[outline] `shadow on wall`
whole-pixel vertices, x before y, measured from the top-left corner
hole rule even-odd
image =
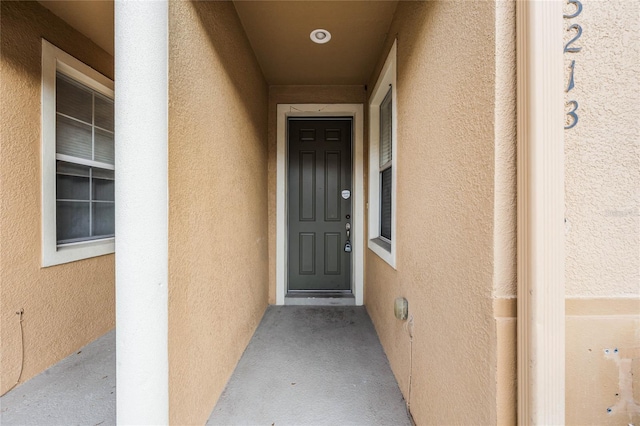
[[[76,30],[51,12],[36,2],[2,2],[0,55],[4,63],[10,65],[21,75],[29,75],[32,80],[40,85],[41,75],[40,71],[41,43],[40,38],[44,38],[73,56],[88,61],[94,67],[109,63],[109,67],[100,66],[97,70],[108,77],[113,79],[113,60],[110,55]],[[37,65],[28,61],[37,61]]]
[[[246,113],[250,117],[256,117],[263,113],[265,105],[260,105],[256,101],[256,95],[251,90],[251,85],[247,85],[246,81],[254,76],[256,67],[261,76],[262,72],[254,55],[250,43],[243,30],[241,32],[242,36],[238,37],[237,29],[243,27],[231,2],[209,1],[192,1],[191,4],[194,11],[209,39],[210,45],[219,57],[219,62],[224,68],[226,78],[238,94],[238,98],[243,103]],[[255,128],[254,133],[262,136],[266,144],[267,126],[266,117],[264,117],[265,128]],[[242,57],[239,52],[252,51],[251,57]],[[255,127],[255,123],[251,119],[250,124]],[[233,13],[229,13],[228,9],[232,9]],[[263,83],[267,83],[262,75]]]

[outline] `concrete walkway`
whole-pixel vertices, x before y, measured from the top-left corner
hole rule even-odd
[[[212,425],[410,425],[405,409],[405,404],[368,315],[363,307],[305,306],[281,306],[269,308],[207,422]],[[112,331],[0,398],[0,425],[112,425],[116,424],[115,375],[115,331]]]
[[[0,424],[4,426],[17,425],[114,425],[116,421],[116,367],[115,330],[104,335],[34,378],[19,386],[0,398]]]
[[[372,324],[364,307],[347,307],[271,306],[268,310],[206,424],[220,425],[410,425],[402,396]]]

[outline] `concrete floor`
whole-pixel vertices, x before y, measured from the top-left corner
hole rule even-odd
[[[19,386],[0,398],[0,425],[112,425],[116,423],[116,370],[115,331],[111,331],[25,383]]]
[[[405,411],[405,404],[369,317],[363,307],[343,306],[273,306],[268,308],[262,321],[207,422],[212,425],[388,425],[409,426],[410,422]],[[115,376],[115,331],[112,331],[0,398],[0,425],[112,425],[116,423]]]
[[[364,307],[304,306],[273,306],[268,308],[266,314],[242,357],[210,417],[207,425],[410,425],[404,401],[372,324]]]

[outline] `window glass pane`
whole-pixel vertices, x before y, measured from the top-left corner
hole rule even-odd
[[[108,99],[96,94],[95,97],[95,120],[94,125],[113,132],[114,130],[114,105],[112,100]]]
[[[93,96],[92,91],[60,73],[57,73],[56,84],[56,111],[65,114],[83,121],[87,123],[92,123],[93,106],[92,108]]]
[[[114,201],[114,181],[112,180],[98,179],[94,178],[92,182],[93,182],[93,200],[108,201]]]
[[[57,190],[56,197],[58,199],[75,200],[89,200],[90,193],[89,176],[89,168],[82,166],[75,166],[78,168],[83,168],[86,173],[84,176],[82,173],[64,173],[65,167],[60,167],[59,165],[56,180],[56,186]],[[72,172],[74,170],[67,170]]]
[[[99,129],[95,129],[95,133],[94,160],[110,164],[114,164],[114,143],[113,134],[103,131]]]
[[[380,173],[380,186],[381,190],[380,199],[380,235],[388,240],[392,240],[391,227],[392,220],[391,216],[392,212],[391,208],[392,204],[392,168],[390,167]]]
[[[56,161],[56,228],[58,244],[86,241],[113,236],[115,224],[114,205],[114,171],[81,165],[72,162]],[[66,76],[58,73],[56,82],[56,153],[110,164],[114,164],[114,106],[113,101]]]
[[[94,237],[98,237],[102,236],[105,237],[114,235],[115,224],[114,203],[96,203],[92,203],[93,213],[93,228],[92,232]]]
[[[90,202],[80,202],[57,201],[57,243],[71,242],[69,240],[82,239],[90,237]]]
[[[92,159],[92,133],[91,126],[86,125],[70,119],[61,116],[57,116],[56,135],[56,152],[59,153],[86,159]]]
[[[392,158],[392,93],[391,87],[380,106],[380,141],[379,146],[380,152],[379,154],[381,167],[388,163]]]

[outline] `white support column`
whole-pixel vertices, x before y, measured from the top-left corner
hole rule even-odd
[[[118,0],[115,4],[115,102],[116,234],[116,282],[117,424],[169,424],[168,391],[168,131],[168,1],[132,1]]]
[[[517,52],[518,176],[518,423],[524,425],[556,425],[565,423],[565,373],[564,206],[564,161],[563,68],[562,43],[563,37],[562,4],[561,0],[518,0],[517,5]]]

